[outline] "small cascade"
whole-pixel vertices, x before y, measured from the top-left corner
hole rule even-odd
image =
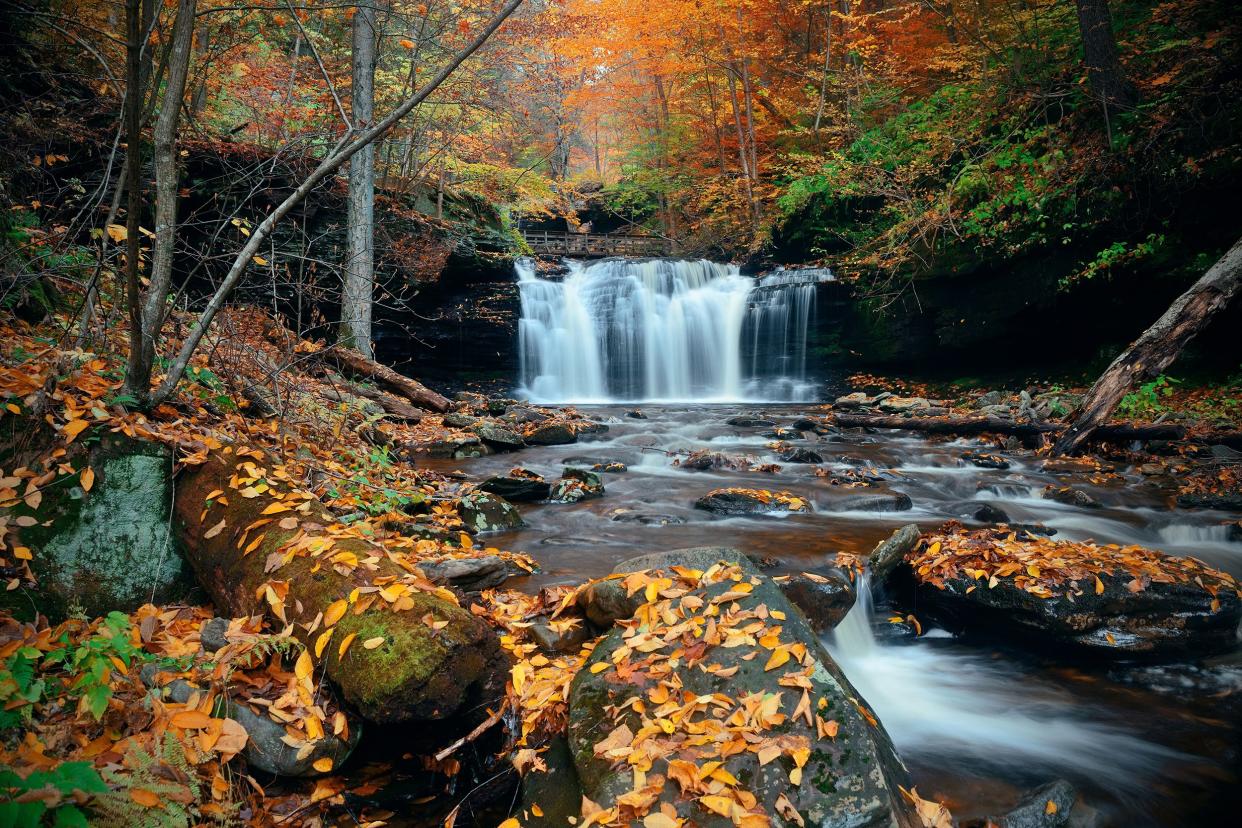
[[[567,260],[568,274],[561,282],[538,278],[530,261],[517,264],[521,305],[519,327],[520,391],[533,400],[545,402],[588,402],[640,400],[755,401],[810,400],[815,388],[807,376],[807,341],[815,304],[815,284],[832,278],[829,270],[777,271],[757,281],[740,275],[737,267],[705,261],[608,259],[590,264]]]
[[[1133,791],[1148,784],[1152,774],[1179,755],[1162,746],[1145,741],[1108,722],[1102,710],[1078,704],[1060,689],[1034,675],[1023,674],[1018,666],[957,648],[952,641],[937,639],[887,643],[877,639],[873,629],[876,622],[868,578],[865,574],[858,578],[856,604],[825,642],[836,662],[872,707],[902,755],[933,762],[950,760],[960,765],[973,762],[982,767],[1002,767],[1093,780],[1115,791]]]

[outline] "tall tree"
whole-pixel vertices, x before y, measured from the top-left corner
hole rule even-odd
[[[155,235],[152,251],[149,285],[141,309],[136,314],[138,299],[136,285],[130,286],[131,330],[126,379],[126,392],[142,401],[148,393],[156,352],[156,343],[167,312],[167,298],[171,282],[177,221],[178,179],[176,141],[189,70],[193,41],[197,0],[179,0],[167,60],[167,80],[154,131],[155,199]]]
[[[1138,100],[1137,91],[1127,77],[1119,59],[1108,0],[1076,0],[1079,23],[1083,47],[1083,56],[1088,76],[1088,81],[1093,94],[1105,108],[1106,118],[1110,110],[1132,107]]]
[[[368,357],[372,356],[371,333],[374,269],[374,192],[375,182],[374,147],[369,145],[360,149],[349,162],[347,257],[341,308],[340,342],[356,349]],[[352,21],[352,81],[351,104],[352,128],[359,130],[370,128],[373,120],[374,87],[377,35],[377,16],[375,4],[368,2],[357,7]]]

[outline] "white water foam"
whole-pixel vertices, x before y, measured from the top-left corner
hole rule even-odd
[[[522,313],[519,323],[520,393],[536,402],[675,401],[807,400],[813,398],[814,386],[807,378],[807,337],[815,302],[815,284],[831,279],[830,271],[782,271],[757,281],[740,275],[737,266],[704,261],[607,259],[589,264],[567,260],[568,274],[561,282],[539,278],[528,260],[517,264]]]

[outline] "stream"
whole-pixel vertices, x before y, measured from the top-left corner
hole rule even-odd
[[[768,448],[770,427],[737,427],[725,422],[741,413],[787,426],[814,409],[804,404],[643,405],[644,420],[631,418],[629,405],[580,406],[578,410],[610,426],[597,440],[474,459],[424,461],[437,470],[460,469],[477,481],[520,465],[549,478],[558,478],[564,465],[625,462],[628,472],[604,474],[605,497],[576,504],[521,505],[526,528],[488,536],[487,544],[526,552],[541,564],[539,573],[511,584],[524,591],[608,574],[618,561],[654,550],[725,544],[776,562],[769,574],[824,568],[839,551],[865,554],[897,527],[913,521],[928,529],[952,518],[976,526],[971,516],[984,504],[1002,509],[1015,522],[1044,524],[1061,538],[1141,545],[1198,558],[1242,578],[1242,543],[1230,541],[1223,522],[1242,516],[1206,510],[1172,510],[1165,496],[1129,467],[1108,478],[1043,472],[1034,458],[1006,454],[1009,470],[977,468],[960,459],[961,452],[982,447],[974,440],[937,441],[896,433],[819,436],[809,433],[793,443],[821,454],[823,464],[786,464]],[[893,606],[871,604],[869,592],[860,585],[860,600],[826,643],[891,734],[923,795],[945,798],[959,819],[1001,813],[1021,791],[1061,777],[1073,782],[1099,815],[1101,826],[1195,826],[1217,824],[1242,801],[1236,782],[1241,742],[1236,707],[1225,709],[1212,696],[1242,689],[1242,662],[1235,653],[1208,665],[1100,665],[1035,656],[997,641],[959,639],[935,627],[918,637],[887,622]],[[813,503],[813,514],[757,517],[720,517],[693,508],[694,501],[714,488],[733,486],[788,491]],[[726,470],[692,471],[673,464],[681,453],[698,450],[717,451],[782,465],[777,473]],[[1091,510],[1044,500],[1039,493],[1049,484],[1074,484],[1103,505]],[[830,472],[870,469],[888,478],[877,490],[831,485],[815,468]],[[890,512],[859,511],[849,500],[878,492],[908,494],[912,508]]]

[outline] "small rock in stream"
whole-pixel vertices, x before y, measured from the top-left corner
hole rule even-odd
[[[961,458],[966,461],[977,467],[982,468],[1001,470],[1006,470],[1010,468],[1010,464],[1008,460],[998,455],[974,451],[967,451],[962,454]]]
[[[1096,509],[1103,508],[1101,504],[1084,491],[1070,487],[1060,487],[1050,484],[1043,490],[1041,497],[1045,499],[1082,508]]]
[[[746,415],[739,415],[728,418],[725,422],[729,425],[737,427],[770,427],[775,425],[774,421],[754,416]]]
[[[529,502],[545,500],[550,495],[551,484],[538,475],[528,470],[519,468],[504,476],[496,476],[488,479],[478,486],[483,490],[512,502]]]
[[[799,447],[791,447],[780,455],[783,461],[788,463],[807,464],[818,464],[823,462],[822,456],[815,452],[805,448]]]
[[[914,507],[911,498],[903,493],[896,492],[887,494],[864,494],[842,497],[832,502],[832,510],[838,512],[853,511],[876,512],[889,512],[908,511]]]
[[[578,438],[573,428],[563,423],[549,423],[538,426],[526,434],[525,440],[529,445],[544,446],[561,445],[575,443]]]
[[[1062,828],[1069,825],[1077,796],[1077,792],[1069,782],[1062,780],[1057,780],[1025,794],[1016,806],[1004,815],[991,817],[988,822],[1000,828]]]
[[[983,504],[975,511],[973,515],[976,520],[986,523],[1009,523],[1010,519],[1009,515],[1001,509],[990,504]]]

